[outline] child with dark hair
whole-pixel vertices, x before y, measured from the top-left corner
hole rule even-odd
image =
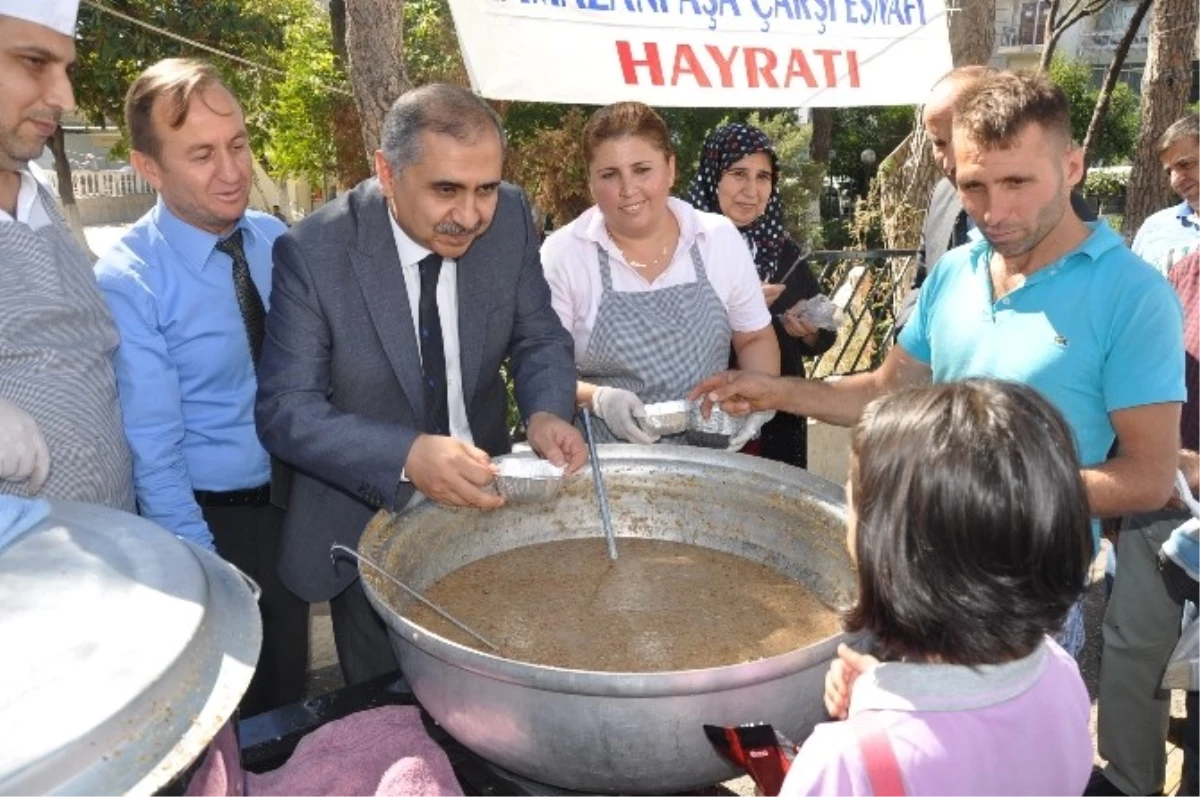
[[[819,725],[797,755],[781,794],[1081,794],[1092,765],[1088,694],[1074,660],[1050,638],[1084,588],[1092,549],[1087,500],[1070,431],[1059,413],[1035,391],[1019,384],[971,379],[929,388],[898,391],[869,404],[854,431],[848,486],[848,547],[858,566],[859,596],[844,618],[846,630],[868,632],[874,639],[873,657],[841,646],[826,678],[825,706],[837,721]]]

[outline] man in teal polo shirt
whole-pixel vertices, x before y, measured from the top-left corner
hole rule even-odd
[[[1181,308],[1168,283],[1126,248],[1105,222],[1083,223],[1071,209],[1069,195],[1082,176],[1082,153],[1071,141],[1068,101],[1062,91],[1042,76],[1001,73],[982,80],[964,92],[955,108],[953,134],[959,195],[983,238],[946,253],[926,282],[912,318],[878,370],[829,383],[738,372],[719,373],[694,389],[693,398],[705,394],[731,412],[776,409],[843,425],[855,423],[868,401],[900,387],[978,377],[994,377],[1024,383],[1038,389],[1062,412],[1074,432],[1092,513],[1100,518],[1160,509],[1171,497],[1179,443],[1180,404],[1184,398]],[[1119,445],[1115,458],[1104,460],[1115,438]]]

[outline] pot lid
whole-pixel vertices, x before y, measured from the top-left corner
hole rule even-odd
[[[195,759],[234,710],[251,677],[261,642],[261,627],[254,592],[237,570],[212,554],[184,542],[149,521],[124,512],[81,503],[53,501],[50,516],[0,553],[0,636],[5,652],[0,658],[0,793],[149,793],[159,789]]]

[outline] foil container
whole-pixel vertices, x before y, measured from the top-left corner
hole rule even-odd
[[[704,419],[701,411],[702,401],[688,403],[686,437],[686,442],[690,445],[702,447],[723,449],[728,448],[731,439],[741,431],[749,416],[739,417],[728,414],[715,405],[711,407],[710,416]]]
[[[645,432],[660,436],[676,435],[686,431],[688,424],[688,402],[681,400],[648,404],[644,406],[646,418],[638,419],[639,425]]]
[[[503,457],[496,461],[500,468],[495,480],[495,488],[509,503],[541,503],[553,500],[561,490],[565,482],[565,469],[546,460],[529,457]]]

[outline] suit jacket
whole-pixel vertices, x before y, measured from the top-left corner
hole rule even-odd
[[[966,223],[964,209],[955,185],[944,176],[936,184],[932,193],[922,231],[921,243],[918,249],[916,266],[910,291],[906,296],[896,316],[895,333],[897,336],[915,308],[919,294],[919,290],[929,272],[948,251],[967,242],[969,227]],[[1083,221],[1095,221],[1096,214],[1077,191],[1072,191],[1070,197],[1073,210]]]
[[[412,496],[415,487],[399,478],[424,419],[423,383],[418,342],[385,199],[376,180],[370,179],[291,228],[275,242],[272,299],[258,375],[257,426],[266,449],[297,468],[284,528],[278,571],[288,588],[312,602],[327,600],[349,585],[358,572],[350,563],[330,564],[330,545],[337,542],[354,548],[367,522],[378,509],[401,510]],[[499,369],[507,357],[522,417],[546,410],[568,421],[573,417],[576,380],[572,340],[553,311],[539,256],[539,240],[526,199],[518,188],[503,184],[491,225],[457,262],[460,352],[464,402],[475,445],[496,456],[512,449],[506,420],[507,394]]]

